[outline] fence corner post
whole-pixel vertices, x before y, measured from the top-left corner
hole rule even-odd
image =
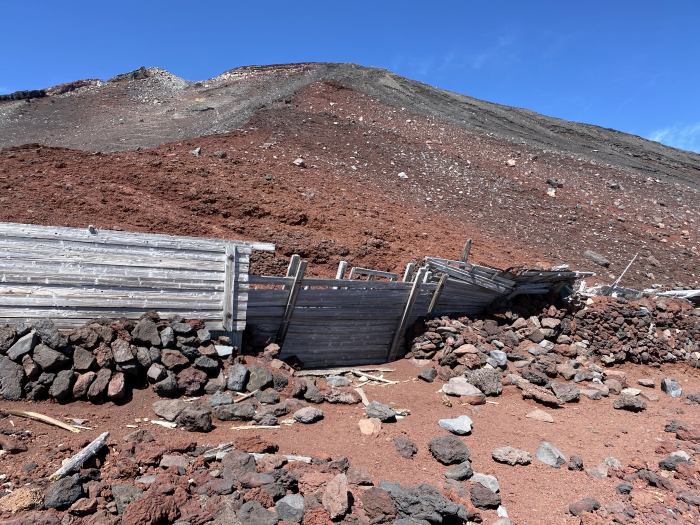
[[[417,272],[411,288],[400,320],[393,337],[391,345],[388,352],[387,359],[389,361],[395,360],[398,356],[398,352],[399,346],[404,334],[408,320],[423,282],[423,278],[427,270],[425,267],[421,267]]]

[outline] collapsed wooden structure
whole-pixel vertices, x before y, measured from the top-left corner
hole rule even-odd
[[[237,344],[246,330],[250,344],[281,343],[284,357],[296,356],[304,365],[315,367],[354,365],[384,362],[400,357],[406,332],[418,318],[453,313],[476,315],[496,300],[519,294],[542,294],[570,284],[585,274],[560,268],[548,271],[521,269],[504,270],[468,263],[469,241],[460,261],[428,257],[419,264],[409,263],[401,278],[398,274],[357,267],[348,269],[348,263],[342,260],[335,279],[306,277],[307,262],[293,255],[285,277],[264,276],[249,274],[250,253],[254,250],[273,251],[273,244],[86,229],[62,228],[6,223],[0,225],[0,324],[50,318],[61,328],[77,327],[95,318],[137,318],[151,310],[165,317],[174,315],[204,320],[210,329],[230,332]]]

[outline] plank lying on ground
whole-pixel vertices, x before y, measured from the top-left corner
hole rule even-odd
[[[381,377],[364,373],[358,370],[353,370],[352,373],[357,376],[368,380],[380,382],[388,384],[397,384],[398,382],[385,379]]]
[[[364,406],[368,406],[370,402],[364,391],[362,387],[358,387],[354,389],[360,396],[362,402]]]
[[[324,376],[339,375],[351,372],[355,370],[362,372],[394,372],[395,370],[391,368],[381,367],[365,367],[361,368],[351,367],[342,367],[338,368],[322,369],[296,371],[294,375],[299,377],[308,376],[316,376],[320,377]]]
[[[234,403],[238,403],[247,399],[255,395],[258,391],[258,389],[255,390],[247,394],[240,396],[242,397],[237,398],[232,402]]]
[[[76,454],[69,459],[55,472],[50,476],[50,480],[55,481],[60,479],[75,470],[80,469],[85,462],[91,458],[105,445],[109,432],[104,432],[98,436],[98,437]]]
[[[22,417],[38,421],[64,429],[74,433],[80,433],[80,429],[72,425],[65,423],[46,415],[35,412],[10,409],[2,409],[0,412],[3,412],[13,416]]]
[[[282,427],[279,425],[244,425],[242,426],[233,426],[229,428],[232,430],[247,430],[268,429],[278,429]]]

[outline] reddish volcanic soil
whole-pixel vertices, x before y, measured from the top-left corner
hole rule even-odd
[[[600,271],[599,280],[609,281],[620,272],[635,253],[641,253],[622,284],[645,286],[656,284],[697,286],[700,196],[694,186],[647,178],[638,173],[469,132],[436,119],[386,106],[368,96],[332,83],[315,83],[285,102],[278,102],[258,111],[244,128],[231,133],[168,144],[153,149],[105,154],[34,146],[10,148],[0,151],[0,220],[82,227],[92,224],[100,227],[194,235],[240,238],[276,242],[277,255],[256,261],[253,272],[280,273],[293,252],[309,259],[311,273],[332,275],[339,260],[386,270],[401,270],[406,263],[428,255],[457,257],[467,237],[474,238],[474,260],[503,267],[541,262],[568,263],[577,269]],[[581,256],[587,248],[603,254],[613,263],[606,271]],[[548,179],[562,182],[554,197],[547,196]],[[292,165],[297,156],[304,158],[305,168]],[[189,152],[196,147],[202,148],[198,157]]]
[[[502,395],[481,406],[462,406],[455,397],[451,408],[444,406],[438,393],[441,382],[429,384],[416,379],[417,368],[407,359],[387,365],[396,370],[384,376],[401,382],[396,385],[363,387],[369,398],[410,410],[411,414],[395,423],[386,423],[377,437],[361,436],[356,422],[364,416],[361,405],[321,405],[326,418],[310,427],[298,424],[278,429],[250,431],[230,431],[233,422],[218,422],[215,430],[208,434],[197,434],[161,428],[147,422],[138,422],[138,418],[153,418],[151,403],[159,398],[150,390],[136,391],[133,401],[123,406],[108,404],[100,408],[83,402],[60,405],[48,402],[33,403],[0,401],[0,408],[34,410],[60,419],[70,417],[85,418],[92,430],[76,435],[30,420],[9,418],[0,421],[0,429],[15,424],[32,432],[28,452],[3,458],[3,471],[20,472],[23,465],[35,461],[40,467],[27,476],[34,480],[43,473],[48,475],[59,466],[61,460],[103,431],[110,431],[110,441],[116,442],[133,430],[127,424],[151,429],[159,443],[179,441],[216,445],[254,434],[279,445],[280,453],[338,457],[347,456],[353,466],[366,468],[375,480],[392,480],[413,485],[424,481],[442,487],[445,468],[431,457],[426,444],[432,438],[446,433],[437,426],[437,419],[467,414],[475,421],[472,434],[461,439],[470,447],[474,471],[495,475],[499,481],[504,505],[516,524],[578,524],[578,519],[568,514],[569,503],[590,495],[605,505],[620,499],[613,488],[622,481],[613,475],[600,481],[584,473],[549,467],[534,459],[532,465],[516,467],[498,464],[491,459],[491,451],[498,446],[511,445],[534,453],[540,441],[550,441],[566,455],[580,455],[586,468],[596,467],[607,457],[616,457],[624,466],[633,461],[654,465],[676,447],[663,450],[664,443],[673,443],[672,434],[664,433],[664,424],[673,418],[694,425],[700,424],[700,411],[655,389],[660,401],[648,403],[648,410],[636,414],[612,409],[612,398],[595,401],[585,399],[560,409],[544,409],[554,417],[554,423],[539,422],[525,417],[528,412],[541,406],[531,400],[523,400],[515,386],[506,386]],[[670,375],[678,377],[685,392],[700,392],[700,372],[682,367],[653,368],[626,366],[619,368],[628,374],[629,385],[635,385],[639,377],[653,377],[658,385],[661,378]],[[403,459],[394,451],[393,438],[402,433],[416,443],[418,452],[414,459]],[[652,498],[655,490],[635,481],[635,498]],[[494,511],[481,511],[486,524],[496,518]]]

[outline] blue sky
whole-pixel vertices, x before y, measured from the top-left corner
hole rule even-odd
[[[282,1],[250,2],[220,1],[97,1],[3,0],[0,39],[0,93],[39,88],[81,78],[107,78],[143,65],[162,67],[189,80],[204,79],[239,65],[313,61],[345,61],[387,68],[404,76],[482,99],[525,108],[553,116],[622,130],[700,153],[700,0],[593,0],[581,1],[551,0],[431,1]]]

